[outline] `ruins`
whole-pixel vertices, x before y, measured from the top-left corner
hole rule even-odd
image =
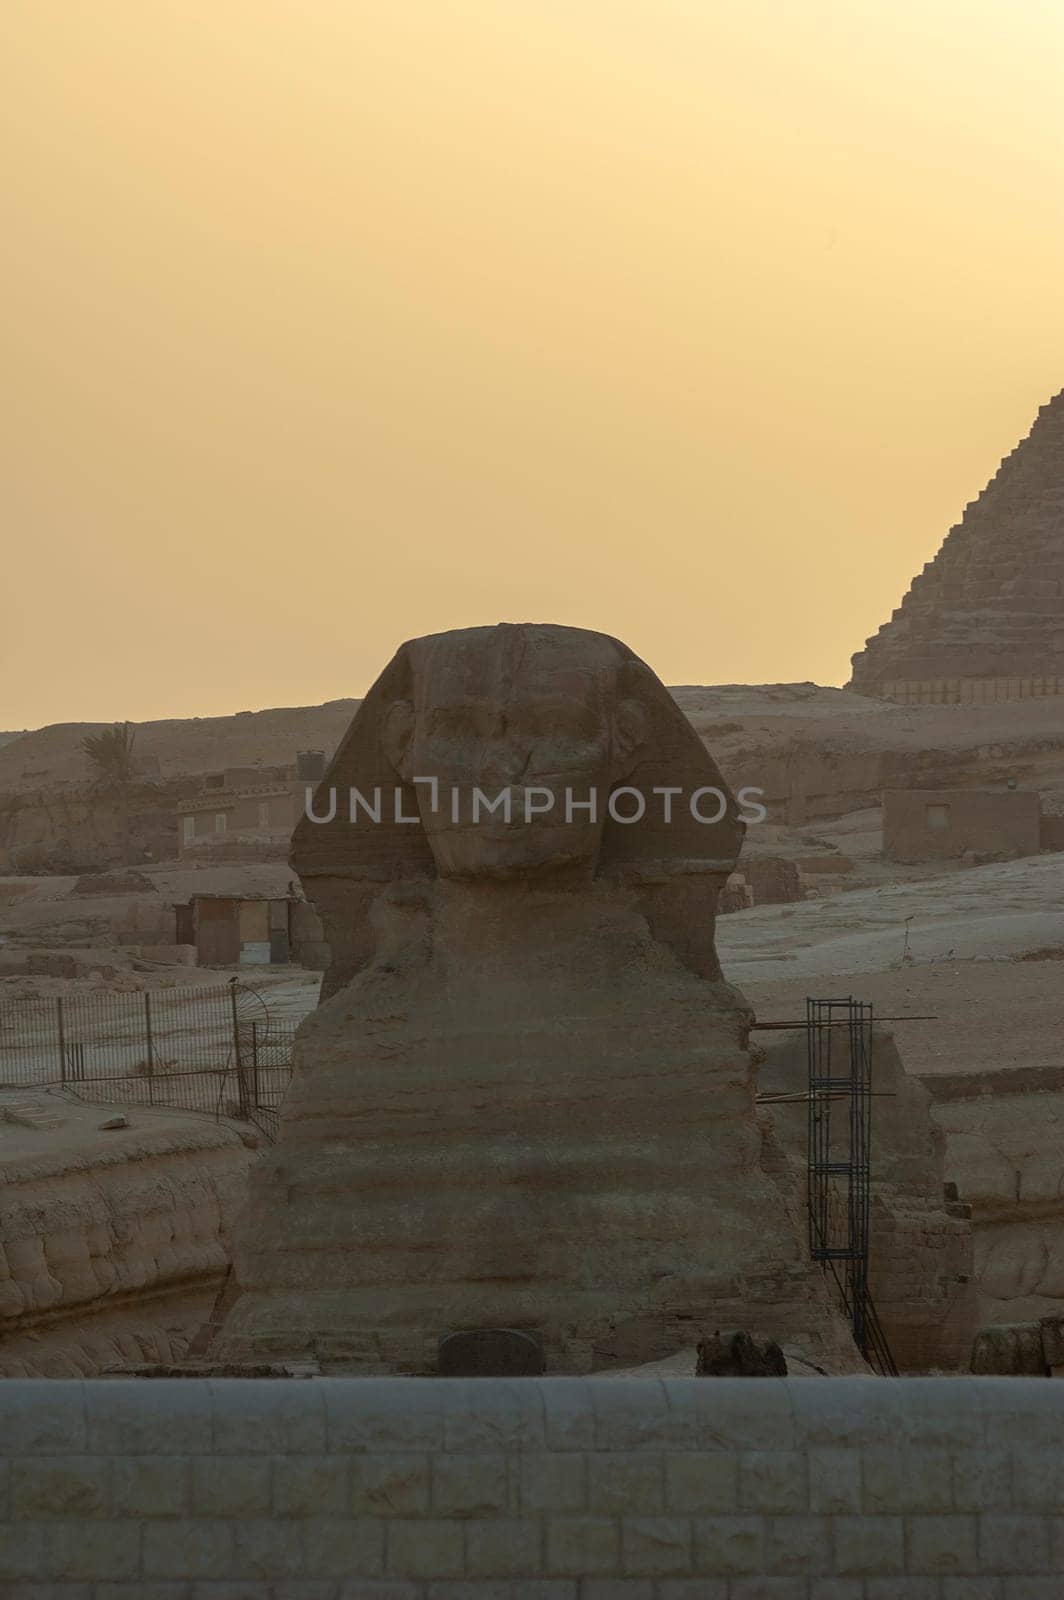
[[[300,821],[291,859],[322,919],[333,956],[320,1007],[302,1026],[277,1143],[256,1166],[234,1254],[238,1296],[213,1352],[222,1360],[316,1360],[324,1372],[435,1372],[440,1339],[457,1332],[506,1327],[536,1336],[550,1372],[585,1372],[665,1358],[717,1326],[740,1326],[793,1347],[830,1370],[859,1370],[862,1363],[806,1249],[801,1193],[768,1124],[756,1116],[748,1006],[722,978],[713,947],[714,904],[743,842],[736,804],[708,753],[653,672],[620,642],[601,634],[547,625],[501,625],[429,636],[404,645],[367,695],[325,776],[324,787],[403,790],[403,813],[421,824],[352,825],[341,809],[327,824]],[[563,820],[563,790],[650,794],[657,786],[724,791],[727,814],[708,825],[677,804],[670,824],[649,808],[630,824],[584,809]],[[473,789],[513,795],[514,821],[474,821],[466,799]],[[556,800],[524,822],[521,807],[532,792]],[[437,807],[430,777],[463,800]]]
[[[948,534],[935,558],[915,577],[900,606],[852,661],[851,688],[859,693],[914,704],[978,703],[1064,693],[1064,390],[1041,408],[1028,436],[1003,460],[997,473]]]
[[[211,1310],[228,1265],[232,1224],[244,1198],[247,1172],[254,1158],[235,1128],[171,1111],[107,1118],[101,1108],[49,1096],[0,1091],[0,1377],[77,1377],[182,1357]]]

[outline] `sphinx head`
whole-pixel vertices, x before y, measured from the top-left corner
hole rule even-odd
[[[383,747],[398,779],[416,789],[420,816],[439,876],[459,878],[533,876],[538,880],[591,878],[597,865],[609,791],[630,776],[649,733],[647,710],[638,699],[624,694],[620,659],[612,640],[575,629],[503,626],[417,641],[410,697],[392,700],[383,717]]]
[[[332,820],[322,824],[303,818],[295,829],[290,860],[323,918],[334,961],[323,992],[329,994],[369,960],[373,949],[368,907],[385,886],[402,879],[521,880],[543,887],[578,890],[597,878],[635,885],[652,929],[695,970],[710,976],[717,972],[712,931],[717,891],[735,864],[744,831],[734,802],[708,752],[657,676],[619,640],[595,632],[543,624],[505,624],[427,636],[404,644],[363,700],[314,800],[315,815],[328,815],[330,791],[339,798]],[[726,798],[719,819],[708,824],[679,801],[671,816],[662,812],[661,785],[685,795],[708,785]],[[382,797],[384,815],[378,823],[351,824],[344,798],[352,790]],[[611,803],[619,786],[631,789],[623,818]]]

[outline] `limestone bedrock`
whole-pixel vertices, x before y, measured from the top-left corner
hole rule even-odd
[[[315,800],[315,815],[328,815],[327,790],[403,790],[401,813],[422,823],[351,821],[342,804],[330,823],[300,822],[291,859],[322,916],[334,956],[319,1009],[302,1025],[278,1142],[256,1168],[235,1254],[239,1296],[218,1340],[222,1358],[316,1357],[326,1371],[425,1372],[434,1368],[439,1337],[454,1330],[503,1326],[533,1330],[543,1343],[549,1371],[580,1372],[664,1357],[690,1344],[698,1328],[735,1325],[794,1345],[839,1368],[856,1357],[806,1251],[795,1190],[768,1128],[757,1120],[746,1002],[722,980],[713,945],[715,896],[736,862],[744,833],[733,797],[697,736],[653,672],[617,640],[578,629],[532,624],[462,630],[405,644],[362,703]],[[650,798],[655,787],[720,789],[727,800],[720,822],[705,825],[678,803],[668,824],[657,806],[629,825],[611,818],[604,802],[617,784]],[[430,777],[462,794],[512,789],[512,823],[473,817],[413,779]],[[564,794],[598,787],[600,807],[564,820]],[[524,792],[549,790],[557,804],[525,823]]]

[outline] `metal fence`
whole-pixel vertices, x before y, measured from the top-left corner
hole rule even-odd
[[[221,986],[123,993],[29,997],[0,1002],[0,1088],[40,1088],[60,1086],[86,1100],[191,1110],[253,1121],[271,1138],[276,1131],[277,1113],[291,1074],[291,1049],[296,1023],[272,1018],[262,997],[245,985],[232,983]]]

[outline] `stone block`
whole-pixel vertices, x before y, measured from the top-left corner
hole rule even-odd
[[[808,1469],[805,1454],[795,1451],[756,1451],[741,1453],[739,1457],[739,1506],[744,1511],[762,1513],[800,1512],[808,1509]]]
[[[441,1380],[444,1444],[446,1451],[477,1453],[499,1451],[543,1450],[546,1446],[543,1410],[538,1381],[534,1379],[493,1380],[451,1379]]]
[[[977,1534],[977,1519],[974,1515],[956,1514],[933,1516],[910,1516],[906,1520],[908,1570],[917,1575],[950,1574],[968,1574],[978,1571]]]
[[[953,1451],[980,1448],[987,1440],[983,1410],[979,1404],[959,1405],[955,1378],[923,1378],[919,1383],[901,1386],[904,1434],[911,1446],[922,1447],[939,1446]]]
[[[821,1513],[857,1513],[861,1508],[860,1452],[854,1450],[813,1447],[808,1453],[809,1510]]]
[[[236,1522],[234,1530],[235,1538],[234,1569],[244,1576],[261,1580],[298,1579],[307,1575],[302,1522],[271,1519],[248,1519]]]
[[[418,1586],[418,1594],[424,1596],[424,1600],[511,1600],[512,1583],[504,1579],[464,1578],[431,1582],[423,1587]]]
[[[553,1451],[586,1451],[595,1449],[595,1415],[592,1398],[593,1390],[587,1380],[576,1378],[548,1378],[540,1381],[538,1385],[544,1409],[546,1447]]]
[[[1051,1571],[1050,1550],[1051,1521],[1048,1517],[1020,1515],[1009,1516],[987,1513],[978,1519],[978,1552],[980,1567],[985,1572],[1011,1575],[1030,1574]]]
[[[360,1514],[385,1517],[417,1515],[428,1511],[430,1502],[431,1457],[412,1454],[355,1457],[351,1463],[352,1475],[351,1479],[352,1509]]]
[[[586,1579],[580,1586],[580,1600],[656,1600],[656,1585],[652,1579],[626,1578],[613,1578]]]
[[[273,1463],[272,1503],[274,1512],[281,1517],[341,1516],[349,1510],[351,1469],[348,1459],[338,1454],[320,1456],[312,1455],[278,1456]]]
[[[828,1516],[771,1516],[765,1520],[764,1537],[765,1564],[768,1571],[785,1575],[819,1575],[829,1572],[832,1564],[831,1528]]]
[[[341,1580],[338,1586],[338,1600],[423,1600],[425,1590],[422,1584],[402,1580],[373,1579],[354,1579],[345,1582]]]
[[[992,1448],[1017,1448],[1025,1451],[1041,1446],[1052,1450],[1059,1447],[1064,1434],[1064,1384],[1039,1380],[1013,1380],[1003,1383],[999,1379],[974,1379],[970,1380],[972,1401],[978,1404],[985,1419],[986,1444]]]
[[[667,1384],[655,1379],[620,1379],[598,1378],[592,1387],[596,1424],[596,1444],[600,1450],[616,1452],[694,1448],[697,1443],[697,1415],[686,1403],[690,1386],[670,1395]]]
[[[877,1378],[849,1378],[843,1383],[826,1382],[818,1378],[791,1379],[779,1386],[793,1406],[796,1441],[799,1446],[838,1448],[881,1444],[884,1439],[897,1438],[902,1426],[901,1399],[895,1387]]]
[[[338,1600],[340,1587],[337,1580],[291,1579],[286,1580],[282,1578],[274,1581],[270,1586],[270,1600]]]
[[[147,1578],[171,1578],[180,1579],[209,1578],[225,1579],[232,1576],[235,1542],[233,1525],[225,1521],[200,1519],[176,1522],[148,1521],[142,1525],[143,1574]]]
[[[691,1523],[686,1519],[674,1517],[625,1517],[621,1524],[622,1554],[622,1570],[633,1575],[668,1576],[690,1573],[693,1564]]]
[[[761,1517],[746,1516],[695,1518],[693,1524],[693,1550],[695,1571],[711,1575],[741,1575],[755,1573],[763,1569],[763,1544],[764,1522]]]
[[[867,1514],[859,1516],[838,1516],[833,1519],[833,1528],[836,1572],[841,1576],[866,1575],[870,1577],[902,1574],[905,1570],[904,1527],[902,1518]]]
[[[462,1380],[450,1380],[447,1384],[427,1382],[397,1386],[386,1391],[373,1379],[335,1379],[322,1384],[329,1451],[397,1453],[440,1450],[443,1445],[442,1393],[444,1389],[459,1384]]]
[[[208,1457],[191,1462],[192,1482],[192,1502],[195,1514],[201,1517],[238,1517],[264,1515],[270,1511],[272,1461],[266,1457],[246,1457],[235,1456],[216,1459]]]
[[[619,1563],[620,1548],[618,1523],[609,1517],[556,1517],[547,1520],[547,1571],[553,1574],[591,1577],[616,1571]]]
[[[1020,1453],[1014,1458],[1007,1450],[987,1448],[983,1450],[955,1452],[952,1458],[952,1489],[954,1506],[958,1511],[1007,1510],[1011,1508],[1014,1485],[1018,1504],[1028,1509],[1049,1511],[1055,1508],[1045,1493],[1045,1486],[1057,1482],[1060,1509],[1064,1510],[1064,1466],[1057,1455],[1045,1451],[1033,1457]],[[1029,1470],[1034,1463],[1042,1468],[1041,1472]]]
[[[729,1589],[730,1600],[807,1600],[808,1589],[804,1580],[787,1576],[760,1576],[733,1579]]]
[[[117,1580],[131,1577],[139,1568],[139,1530],[135,1523],[101,1519],[88,1521],[53,1521],[42,1525],[44,1530],[41,1567],[37,1575],[44,1571],[57,1580]]]
[[[728,1590],[728,1580],[724,1578],[698,1577],[700,1578],[663,1579],[656,1584],[657,1600],[727,1600]]]
[[[87,1448],[85,1423],[84,1386],[80,1381],[50,1379],[31,1382],[0,1383],[0,1436],[6,1453],[16,1456],[56,1453],[84,1452]]]
[[[317,1517],[307,1519],[302,1523],[307,1570],[313,1570],[322,1577],[332,1575],[350,1580],[366,1580],[383,1575],[385,1538],[383,1525],[371,1517],[354,1517],[338,1518]]]
[[[213,1600],[219,1589],[220,1585],[199,1585],[181,1582],[149,1582],[139,1579],[129,1582],[111,1582],[97,1583],[91,1587],[92,1600],[200,1600],[200,1594],[209,1592],[209,1600]],[[49,1590],[50,1595],[54,1594],[56,1600],[69,1600],[66,1585],[60,1591],[57,1585],[55,1590]]]
[[[31,1580],[35,1577],[39,1577],[44,1568],[47,1547],[46,1543],[47,1525],[22,1522],[0,1525],[0,1582],[10,1584],[19,1579]]]
[[[951,1510],[953,1504],[953,1477],[951,1452],[938,1448],[916,1448],[907,1450],[888,1448],[865,1448],[861,1453],[862,1495],[864,1510],[873,1513],[909,1511],[920,1513]]]
[[[722,1451],[712,1452],[669,1453],[664,1458],[665,1493],[666,1505],[669,1511],[715,1515],[735,1510],[738,1504],[738,1459],[736,1455]]]
[[[327,1449],[322,1385],[309,1382],[280,1383],[270,1379],[241,1379],[210,1380],[210,1395],[213,1407],[213,1451],[219,1455],[325,1453]],[[193,1387],[186,1379],[179,1387],[186,1389]]]
[[[439,1578],[462,1575],[464,1570],[464,1531],[461,1523],[439,1518],[426,1518],[415,1520],[396,1518],[386,1523],[386,1569],[389,1575],[419,1578]]]
[[[504,1455],[478,1455],[444,1454],[432,1458],[431,1506],[434,1512],[444,1516],[472,1517],[506,1512],[509,1507],[509,1458]]]
[[[577,1600],[578,1585],[575,1581],[555,1579],[515,1580],[510,1586],[510,1600]]]
[[[191,1501],[191,1462],[185,1457],[152,1456],[114,1459],[113,1464],[112,1493],[115,1512],[128,1517],[186,1516],[189,1512]]]
[[[588,1507],[592,1514],[605,1515],[645,1512],[649,1514],[662,1509],[664,1502],[663,1469],[662,1456],[653,1452],[601,1452],[589,1456],[587,1463],[588,1483]]]
[[[953,1505],[953,1453],[943,1448],[916,1446],[906,1451],[903,1460],[904,1485],[903,1490],[905,1507],[915,1512],[949,1511]]]
[[[515,1465],[519,1476],[520,1509],[526,1513],[559,1512],[573,1512],[585,1510],[587,1506],[587,1468],[585,1456],[576,1454],[540,1454],[522,1456]]]
[[[796,1445],[794,1392],[800,1389],[800,1381],[782,1381],[755,1385],[744,1379],[716,1379],[711,1381],[691,1381],[682,1396],[694,1419],[697,1445],[704,1449],[738,1450],[793,1450]],[[827,1388],[820,1379],[807,1381]]]
[[[21,1520],[109,1516],[112,1511],[112,1464],[107,1458],[71,1455],[66,1457],[28,1459],[19,1463],[13,1478],[10,1498],[12,1516]]]
[[[928,1577],[916,1577],[911,1576],[903,1578],[871,1578],[866,1581],[865,1594],[866,1600],[874,1596],[876,1600],[940,1600],[941,1588],[939,1579]]]
[[[473,1518],[466,1526],[465,1560],[468,1577],[533,1577],[542,1570],[543,1559],[541,1526],[538,1519],[525,1520],[508,1518],[487,1519]]]
[[[106,1382],[84,1384],[84,1402],[89,1452],[111,1455],[145,1455],[210,1454],[213,1445],[212,1400],[207,1383],[195,1380],[158,1380],[148,1383],[136,1380],[113,1379]]]

